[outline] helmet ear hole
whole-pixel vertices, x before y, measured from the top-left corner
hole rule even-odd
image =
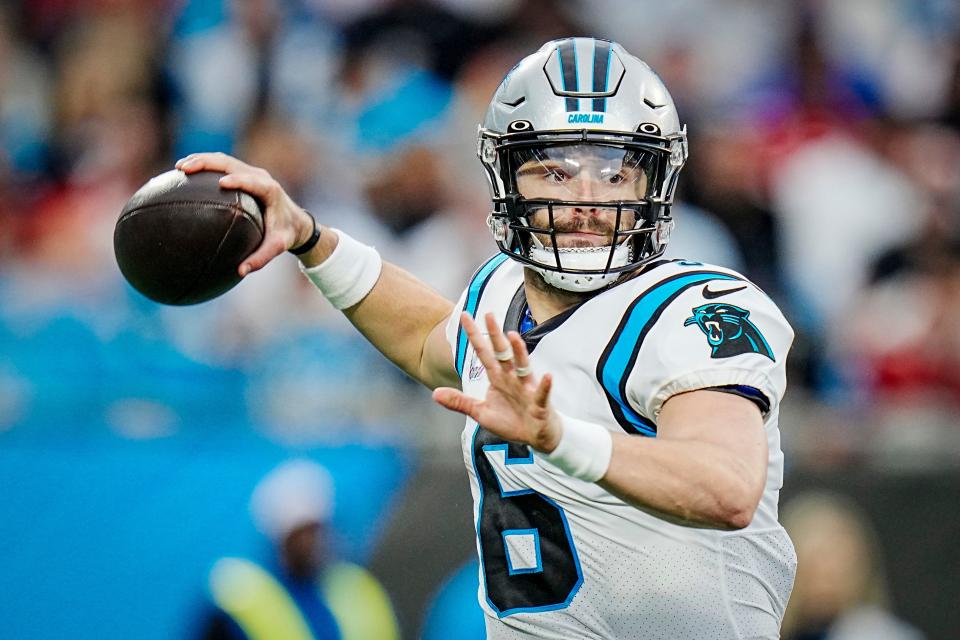
[[[507,127],[507,132],[519,132],[530,131],[534,128],[531,122],[527,120],[516,120],[509,123]]]
[[[648,123],[642,123],[638,128],[638,132],[640,133],[652,135],[660,135],[661,133],[660,127],[654,123],[646,122]]]

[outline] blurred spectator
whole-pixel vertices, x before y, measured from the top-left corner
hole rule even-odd
[[[343,28],[344,60],[349,62],[342,70],[348,75],[370,67],[367,54],[380,59],[387,51],[389,56],[402,61],[403,65],[411,65],[431,72],[445,80],[450,80],[472,50],[490,36],[436,2],[417,0],[399,0],[385,3],[374,11],[360,17]]]
[[[399,639],[399,631],[389,598],[377,580],[362,567],[335,560],[327,524],[333,508],[333,484],[326,470],[314,462],[301,459],[286,462],[266,475],[254,490],[251,500],[251,512],[258,527],[271,541],[275,556],[267,568],[241,558],[223,558],[211,570],[209,587],[215,608],[207,620],[199,637],[208,639],[267,640],[331,640]]]
[[[798,558],[798,569],[792,594],[782,626],[782,637],[786,640],[922,640],[922,634],[890,612],[882,550],[868,519],[856,505],[839,496],[813,493],[799,496],[790,501],[782,511],[781,520],[794,542]]]
[[[342,227],[349,233],[364,233],[384,256],[389,256],[403,268],[422,275],[426,282],[445,295],[454,297],[459,295],[463,278],[468,277],[490,251],[488,245],[481,251],[478,243],[472,242],[449,205],[448,189],[455,189],[456,176],[449,176],[442,158],[434,146],[414,143],[400,145],[380,155],[368,165],[364,187],[369,209],[350,220],[343,220]]]
[[[116,299],[120,281],[112,255],[112,230],[124,202],[157,168],[167,149],[161,84],[157,72],[158,42],[150,37],[154,14],[132,4],[115,6],[108,5],[84,13],[52,42],[55,66],[52,111],[55,115],[54,136],[49,142],[56,173],[48,173],[46,187],[32,186],[30,208],[24,211],[17,232],[18,263],[12,267],[19,280],[14,288],[18,305],[58,305],[67,300],[90,302]],[[63,273],[71,274],[69,290],[63,286]]]
[[[921,219],[908,213],[917,209],[922,195],[899,171],[870,149],[849,135],[836,133],[805,144],[781,163],[772,178],[772,200],[782,234],[783,258],[789,292],[794,301],[793,308],[804,312],[796,320],[801,326],[818,334],[838,320],[847,302],[866,281],[871,263],[883,252],[917,233]]]
[[[951,50],[949,58],[951,63],[950,70],[947,76],[945,104],[942,111],[941,120],[955,131],[960,132],[960,35],[956,35]]]
[[[51,101],[51,78],[42,58],[22,41],[15,29],[12,7],[5,4],[0,7],[0,175],[6,172],[19,179],[38,179],[41,173],[47,170],[47,155],[52,126]]]
[[[718,265],[742,272],[746,270],[743,256],[734,236],[712,212],[700,208],[683,202],[678,202],[672,210],[676,225],[671,234],[671,238],[665,254],[665,258],[678,259],[696,255],[698,261],[708,264]]]
[[[441,152],[453,95],[451,86],[439,77],[390,55],[389,51],[368,51],[365,58],[370,64],[345,85],[344,106],[345,121],[354,125],[353,155],[350,166],[356,192],[352,202],[334,203],[320,214],[327,223],[367,239],[385,258],[418,275],[444,295],[452,297],[459,295],[462,282],[490,252],[489,243],[482,247],[470,235],[476,228],[463,226],[455,204],[461,179]],[[392,70],[385,76],[380,73],[383,69]]]
[[[329,111],[335,67],[334,35],[319,15],[305,4],[294,0],[190,0],[185,3],[175,29],[169,59],[169,69],[179,96],[177,108],[179,119],[175,145],[176,155],[183,156],[190,152],[211,150],[232,151],[239,136],[258,118],[271,111],[315,129],[332,118]]]
[[[868,450],[874,454],[886,453],[901,466],[911,462],[908,452],[928,462],[955,462],[959,435],[955,418],[960,408],[960,282],[960,237],[933,238],[904,248],[900,253],[903,267],[869,287],[855,298],[848,318],[839,333],[836,357],[844,366],[844,372],[862,395],[857,399],[865,410],[859,419],[867,427],[861,437]]]
[[[873,258],[867,272],[869,278],[842,308],[844,319],[831,330],[831,355],[854,392],[862,413],[859,421],[868,426],[864,444],[873,453],[892,453],[903,463],[907,451],[931,461],[945,461],[960,440],[955,424],[960,402],[960,336],[956,319],[960,309],[960,135],[944,127],[928,125],[885,126],[882,144],[886,157],[921,190],[923,197],[911,204],[910,215],[897,215],[917,228]],[[909,224],[892,222],[891,232],[907,229]],[[904,419],[913,426],[903,430]]]
[[[873,76],[854,59],[836,57],[823,44],[825,26],[820,2],[799,3],[792,47],[784,65],[770,78],[770,90],[752,110],[761,126],[755,150],[761,162],[757,166],[774,213],[788,299],[792,301],[796,323],[815,335],[822,335],[823,329],[836,322],[847,300],[864,284],[870,264],[880,253],[916,231],[916,220],[902,214],[912,208],[921,195],[893,165],[879,155],[862,134],[883,106]]]
[[[818,2],[808,3],[813,9],[824,49],[833,60],[841,61],[847,70],[856,69],[861,79],[869,79],[871,93],[878,99],[886,114],[901,120],[917,120],[936,117],[949,101],[951,68],[954,58],[956,33],[960,20],[960,4],[949,0],[900,1],[878,3],[873,0],[845,0],[841,2]]]
[[[745,125],[728,122],[725,126],[718,123],[691,134],[691,151],[690,166],[685,174],[681,195],[682,199],[713,213],[732,236],[739,262],[717,263],[740,270],[775,299],[783,292],[777,219],[771,210],[760,178],[761,160],[756,152],[758,133]],[[684,223],[683,218],[677,215],[679,230]]]

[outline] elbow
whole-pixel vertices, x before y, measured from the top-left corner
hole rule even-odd
[[[742,473],[732,476],[729,484],[719,500],[719,522],[721,527],[727,530],[740,530],[746,528],[752,523],[762,497],[766,482],[766,469],[762,467],[762,472],[756,473],[751,473],[745,468]]]
[[[752,488],[742,487],[737,491],[731,492],[721,504],[718,510],[717,524],[724,530],[740,530],[749,526],[752,522],[758,507],[763,490],[757,491]]]
[[[724,517],[721,523],[723,529],[731,531],[744,529],[751,524],[757,508],[752,508],[745,508],[729,512]]]

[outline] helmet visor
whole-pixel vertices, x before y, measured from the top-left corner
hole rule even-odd
[[[607,203],[643,201],[650,196],[651,187],[655,184],[656,158],[653,153],[614,145],[596,144],[567,144],[561,145],[518,148],[509,151],[510,163],[517,192],[525,199],[573,202]]]

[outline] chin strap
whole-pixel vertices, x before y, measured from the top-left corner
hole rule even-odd
[[[549,285],[559,289],[576,293],[583,293],[595,291],[610,285],[618,279],[622,274],[618,273],[595,275],[562,273],[535,267],[530,267],[543,276],[545,282]]]
[[[595,291],[610,285],[620,278],[621,273],[607,273],[585,274],[563,272],[532,266],[530,267],[542,275],[547,284],[560,289],[573,292],[588,292]],[[610,247],[604,247],[559,249],[560,268],[572,270],[588,270],[603,271],[609,257]],[[616,268],[629,264],[631,249],[625,242],[615,249],[610,266]],[[537,247],[531,247],[528,257],[542,264],[556,261],[556,257],[552,249]]]

